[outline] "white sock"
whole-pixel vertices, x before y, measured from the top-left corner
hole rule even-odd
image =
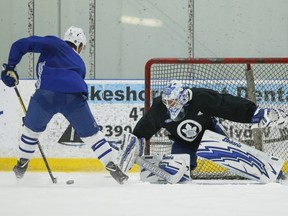
[[[101,131],[98,131],[97,134],[95,134],[89,137],[81,137],[82,140],[91,148],[98,159],[106,166],[108,162],[112,161],[115,163],[117,159],[116,160],[118,153],[117,155],[117,150],[113,148],[112,149],[110,145],[107,141],[104,135]]]

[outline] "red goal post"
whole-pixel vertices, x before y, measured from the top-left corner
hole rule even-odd
[[[222,93],[228,93],[246,98],[255,102],[260,106],[288,110],[288,58],[155,58],[149,60],[145,66],[145,111],[149,110],[154,97],[161,95],[161,91],[168,81],[175,79],[182,81],[187,87],[202,87],[212,89]],[[242,124],[223,120],[223,125],[227,130],[231,138],[235,139],[268,153],[282,158],[286,160],[283,170],[286,174],[288,171],[288,124],[278,128],[267,128],[263,130],[251,130],[249,124]],[[228,171],[211,162],[204,160],[199,160],[197,169],[192,172],[195,178],[221,178],[234,177]],[[170,153],[171,149],[171,143],[167,136],[167,131],[161,130],[147,142],[146,149],[146,154],[161,154]]]

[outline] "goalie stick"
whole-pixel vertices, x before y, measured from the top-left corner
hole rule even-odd
[[[139,156],[136,157],[136,162],[139,166],[144,168],[154,174],[165,180],[169,183],[171,184],[175,184],[178,183],[183,176],[186,170],[186,165],[183,165],[178,172],[174,175],[173,175],[157,166],[151,163],[145,159]]]

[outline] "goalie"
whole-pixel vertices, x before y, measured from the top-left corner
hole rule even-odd
[[[171,80],[165,88],[162,95],[154,99],[152,106],[149,110],[138,122],[133,130],[133,134],[139,138],[148,140],[162,128],[164,128],[170,133],[169,138],[173,141],[172,150],[172,154],[188,154],[190,157],[190,168],[192,172],[197,166],[197,157],[196,153],[198,149],[205,130],[210,130],[225,135],[224,129],[215,119],[217,117],[236,122],[243,123],[253,123],[254,127],[262,128],[270,126],[280,125],[287,121],[287,116],[283,111],[274,109],[261,108],[251,101],[244,98],[227,94],[221,94],[213,90],[202,88],[185,88],[181,82],[176,80]]]

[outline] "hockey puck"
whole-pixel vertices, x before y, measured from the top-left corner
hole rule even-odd
[[[65,184],[68,184],[69,185],[74,183],[74,180],[69,180],[65,182],[67,183]]]

